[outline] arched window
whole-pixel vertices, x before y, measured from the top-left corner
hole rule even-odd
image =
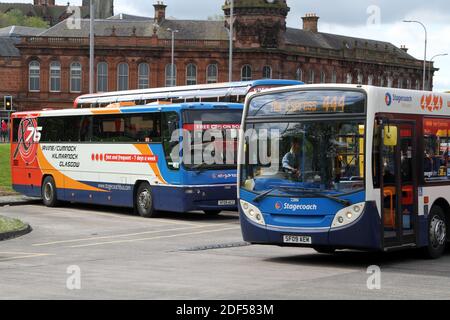
[[[241,74],[241,81],[251,81],[252,79],[252,67],[249,65],[245,65],[242,67]]]
[[[149,88],[149,84],[150,68],[148,64],[146,63],[140,63],[138,67],[138,88],[141,89],[145,89]]]
[[[166,83],[166,87],[171,87],[176,86],[177,70],[176,65],[168,64],[165,69]]]
[[[390,76],[389,78],[388,76],[388,82],[387,86],[390,88],[394,87],[393,86],[394,80],[394,78]]]
[[[218,82],[218,68],[217,64],[209,64],[207,68],[207,83],[209,84]]]
[[[333,69],[331,81],[333,83],[337,83],[337,72],[334,70]]]
[[[315,71],[311,69],[309,72],[309,76],[308,83],[310,84],[314,84],[315,82]]]
[[[50,92],[60,92],[61,90],[61,66],[60,62],[56,61],[54,61],[50,63]]]
[[[272,77],[272,68],[269,66],[264,66],[263,69],[263,79],[271,79]]]
[[[303,72],[301,68],[298,68],[296,71],[296,80],[299,81],[303,81]]]
[[[373,82],[374,78],[373,75],[369,75],[368,78],[368,85],[373,85],[374,83],[373,84],[374,80]]]
[[[347,84],[352,84],[353,80],[353,77],[351,73],[347,73],[347,81],[346,79]]]
[[[380,87],[384,87],[385,85],[385,78],[383,76],[379,76],[379,85]]]
[[[186,84],[189,85],[196,85],[197,83],[197,66],[194,64],[188,64],[186,70]]]
[[[78,93],[82,91],[82,68],[81,63],[77,62],[73,62],[70,67],[70,91]]]
[[[108,90],[108,64],[105,62],[99,62],[97,66],[97,92],[107,92]]]
[[[326,75],[325,71],[321,71],[320,76],[320,83],[326,83]]]
[[[362,85],[364,82],[364,75],[362,73],[358,73],[357,80],[359,85]]]
[[[37,61],[31,61],[29,64],[29,91],[33,92],[37,92],[40,91],[40,63]]]
[[[118,90],[119,91],[128,90],[129,88],[129,67],[127,63],[120,63],[118,66],[118,76],[117,81],[118,79],[118,86],[117,84]]]

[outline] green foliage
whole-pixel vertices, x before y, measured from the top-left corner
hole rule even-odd
[[[12,191],[11,180],[10,157],[10,145],[8,144],[0,144],[0,194],[4,193],[5,192],[10,192]]]
[[[6,27],[14,25],[15,26],[21,26],[39,28],[48,28],[49,24],[41,18],[37,17],[31,17],[25,16],[20,10],[14,9],[6,13],[0,13],[0,28]]]

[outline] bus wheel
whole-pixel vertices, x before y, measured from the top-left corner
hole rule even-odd
[[[336,250],[336,249],[329,247],[317,247],[313,248],[315,251],[321,254],[334,254]]]
[[[140,184],[137,190],[136,195],[135,203],[136,209],[140,216],[147,218],[152,218],[156,216],[156,213],[154,209],[153,200],[151,189],[149,184],[145,182]]]
[[[428,247],[425,248],[425,253],[426,257],[432,259],[436,259],[442,256],[445,250],[447,238],[447,226],[444,211],[438,206],[434,206],[431,211],[429,218],[429,242]]]
[[[209,216],[215,216],[219,215],[222,211],[220,210],[205,210],[204,213]]]
[[[44,179],[41,191],[41,195],[43,200],[43,204],[48,207],[53,207],[57,206],[58,202],[57,197],[57,191],[55,183],[53,177],[49,176],[48,176]]]

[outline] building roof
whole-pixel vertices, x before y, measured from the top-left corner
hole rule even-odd
[[[384,52],[388,51],[397,55],[398,57],[406,59],[415,59],[405,51],[388,42],[366,39],[340,35],[326,33],[306,31],[301,29],[287,28],[286,35],[286,43],[293,45],[313,47],[317,48],[335,50],[342,50],[346,49],[350,50],[355,49],[367,49],[375,51]]]
[[[3,57],[20,57],[20,53],[18,49],[15,47],[15,43],[13,39],[9,38],[0,37],[0,56]]]
[[[37,28],[18,26],[8,26],[10,27],[0,28],[0,37],[11,37],[32,36],[37,36],[47,30],[42,28]]]

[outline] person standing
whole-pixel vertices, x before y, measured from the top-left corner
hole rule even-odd
[[[1,128],[0,126],[1,134],[1,141],[3,142],[7,142],[8,125],[7,124],[4,119],[3,121],[2,119],[1,124]]]

